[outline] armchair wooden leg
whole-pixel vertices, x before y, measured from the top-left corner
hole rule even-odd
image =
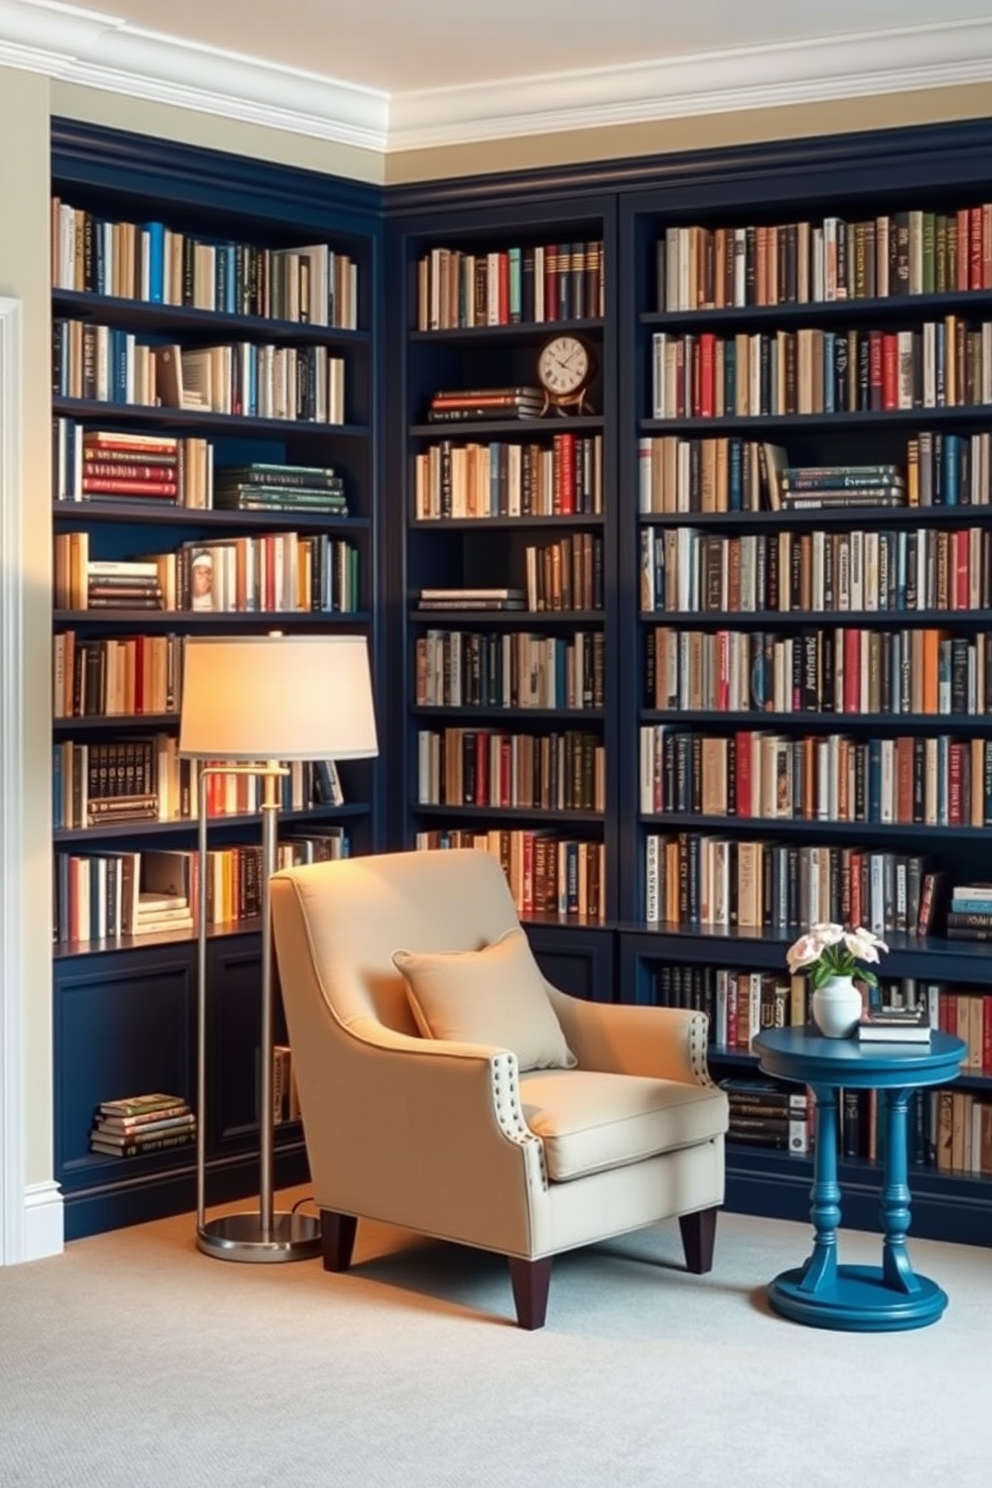
[[[552,1265],[552,1257],[530,1260],[510,1256],[508,1260],[513,1294],[518,1323],[522,1329],[537,1330],[544,1326],[546,1316]]]
[[[338,1213],[321,1209],[322,1252],[324,1269],[335,1272],[345,1272],[350,1266],[357,1228],[357,1217]]]
[[[718,1209],[714,1207],[678,1217],[686,1262],[687,1270],[694,1274],[706,1274],[712,1269],[713,1263]]]

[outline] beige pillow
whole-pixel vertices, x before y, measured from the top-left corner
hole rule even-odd
[[[428,1038],[505,1047],[517,1055],[520,1071],[542,1068],[572,1068],[577,1061],[569,1049],[523,930],[512,929],[493,943],[475,952],[423,954],[400,950],[393,954],[393,962],[406,978],[409,1001],[421,1034]]]

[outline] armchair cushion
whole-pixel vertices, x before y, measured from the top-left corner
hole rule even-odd
[[[510,929],[496,941],[476,951],[426,954],[397,950],[392,961],[406,979],[409,1001],[420,1032],[425,1037],[508,1049],[516,1054],[520,1070],[574,1067],[576,1061],[568,1046],[546,990],[544,981],[522,929]]]
[[[548,1176],[554,1182],[563,1182],[711,1140],[727,1131],[726,1095],[713,1085],[692,1085],[664,1079],[580,1070],[533,1072],[520,1081],[520,1099],[527,1126],[542,1139]]]

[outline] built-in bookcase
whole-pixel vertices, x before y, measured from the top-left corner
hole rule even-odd
[[[800,149],[761,172],[708,171],[624,200],[620,228],[629,288],[621,335],[621,359],[631,370],[620,450],[623,500],[621,690],[633,703],[623,771],[622,819],[635,823],[621,894],[635,929],[622,936],[625,995],[708,1007],[715,1075],[758,1073],[735,1018],[788,1023],[805,1016],[784,969],[785,948],[816,919],[871,924],[892,947],[881,968],[894,998],[927,1000],[936,1021],[967,1038],[970,1051],[956,1117],[981,1131],[981,1107],[992,1100],[992,1065],[983,1031],[988,946],[945,939],[941,887],[987,877],[991,722],[985,681],[992,515],[987,424],[992,395],[992,183],[982,165],[904,154],[892,135],[858,164]],[[921,1119],[914,1192],[925,1232],[976,1237],[980,1224],[950,1224],[941,1195],[987,1210],[988,1157],[977,1143],[944,1152],[935,1102]],[[808,1157],[733,1143],[728,1158],[731,1203],[760,1212],[804,1213]],[[871,1118],[851,1105],[846,1154],[854,1186],[872,1186]],[[927,934],[920,936],[920,904],[937,887]],[[831,484],[849,488],[843,501],[822,494]]]
[[[395,730],[404,741],[396,783],[401,841],[409,847],[483,846],[501,859],[522,918],[533,926],[600,925],[617,912],[617,869],[608,826],[616,793],[616,708],[610,575],[614,572],[617,519],[614,437],[616,375],[612,303],[613,216],[600,201],[556,202],[553,208],[508,200],[504,208],[438,213],[401,224],[393,237],[394,282],[403,292],[396,349],[401,417],[394,486],[404,505],[404,541],[391,571],[392,591],[403,597],[395,662],[402,683]],[[598,369],[584,405],[562,413],[537,406],[526,390],[539,389],[537,366],[541,346],[563,330],[583,338]],[[506,417],[486,416],[485,393],[511,389]],[[441,392],[447,408],[431,407]]]
[[[144,933],[137,891],[159,887],[169,866],[196,903],[196,780],[177,752],[184,638],[190,635],[340,629],[368,634],[377,694],[382,695],[382,637],[376,527],[376,389],[379,213],[377,197],[347,183],[66,124],[54,130],[52,238],[53,328],[53,786],[55,905],[56,1174],[66,1194],[69,1235],[192,1203],[192,1148],[116,1160],[88,1152],[88,1136],[97,1102],[155,1089],[193,1098],[196,931],[189,925]],[[250,781],[214,781],[209,862],[211,1109],[207,1139],[212,1190],[218,1198],[251,1189],[257,1138],[259,821]],[[284,791],[278,831],[285,860],[371,851],[381,844],[380,765],[359,761],[336,772],[316,761],[294,769]],[[277,1160],[281,1181],[305,1174],[301,1129],[292,1121],[279,1130]]]

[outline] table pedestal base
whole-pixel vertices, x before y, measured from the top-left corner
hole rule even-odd
[[[833,1278],[818,1285],[815,1291],[803,1290],[801,1284],[807,1268],[800,1267],[782,1273],[771,1282],[768,1289],[769,1302],[777,1312],[802,1324],[845,1331],[873,1332],[907,1330],[926,1326],[938,1320],[947,1306],[947,1295],[933,1281],[914,1273],[914,1288],[909,1294],[886,1285],[880,1266],[839,1265]]]

